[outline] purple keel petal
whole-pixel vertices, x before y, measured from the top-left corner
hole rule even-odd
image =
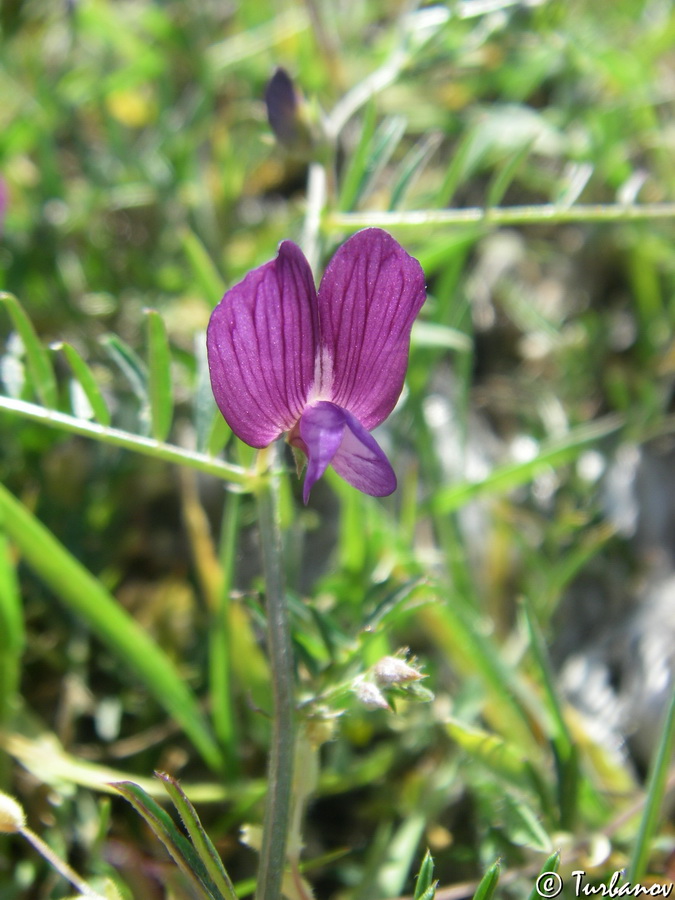
[[[291,427],[300,417],[313,381],[318,334],[315,288],[310,267],[300,249],[291,241],[284,241],[280,246],[277,258],[253,271],[227,292],[212,314],[207,333],[207,348],[212,387],[217,404],[234,433],[249,445],[259,448],[266,446]]]
[[[303,501],[307,503],[312,486],[322,476],[329,464],[352,486],[365,493],[375,496],[387,496],[396,489],[396,477],[386,456],[374,439],[351,413],[330,402],[320,401],[305,410],[300,420],[300,435],[308,452],[308,463],[303,490]]]
[[[388,234],[380,229],[372,228],[356,234],[339,248],[327,268],[320,285],[318,294],[322,368],[322,394],[354,414],[367,431],[379,425],[391,412],[401,391],[407,366],[411,326],[425,299],[424,273],[418,261],[412,257]]]

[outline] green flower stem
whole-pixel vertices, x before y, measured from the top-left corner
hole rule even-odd
[[[307,208],[301,240],[301,244],[306,257],[313,271],[318,269],[320,261],[319,237],[322,212],[326,202],[328,174],[326,169],[320,162],[312,162],[309,168],[307,192]]]
[[[141,436],[40,406],[32,403],[0,395],[0,411],[20,416],[58,429],[88,437],[165,461],[184,465],[241,486],[247,489],[252,475],[245,469],[210,456],[150,438]]]
[[[273,703],[273,719],[268,774],[268,784],[259,872],[257,881],[256,900],[276,900],[280,897],[285,864],[290,814],[293,773],[295,717],[294,690],[294,672],[289,621],[285,592],[278,504],[278,479],[272,469],[277,448],[274,444],[259,453],[259,465],[264,472],[256,486],[256,494],[266,588],[267,622],[267,641],[272,677]]]
[[[324,226],[330,230],[357,231],[363,228],[375,226],[385,228],[459,226],[470,224],[500,225],[520,225],[535,224],[623,222],[675,218],[675,203],[631,204],[618,204],[576,205],[564,206],[553,204],[540,204],[528,206],[429,210],[416,210],[397,212],[335,212],[325,217]]]

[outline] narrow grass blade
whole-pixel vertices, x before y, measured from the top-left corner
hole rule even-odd
[[[472,341],[464,332],[437,323],[418,321],[413,324],[411,339],[411,347],[428,347],[448,349],[464,353],[472,352]]]
[[[143,410],[149,407],[148,371],[146,366],[137,354],[118,335],[108,334],[101,337],[101,342],[105,349],[127,379]]]
[[[195,279],[196,285],[200,293],[209,298],[214,306],[221,298],[225,291],[225,282],[202,242],[197,235],[189,229],[184,229],[181,234],[182,245]]]
[[[560,864],[560,851],[554,851],[546,860],[542,866],[535,881],[535,886],[529,895],[528,900],[541,900],[541,897],[551,897],[556,896],[555,892],[558,887],[562,888],[562,882],[560,878],[557,874]]]
[[[232,432],[222,415],[219,411],[215,411],[207,436],[206,451],[210,457],[215,457],[222,452],[229,440],[232,436]]]
[[[454,151],[452,158],[438,192],[435,205],[442,208],[448,206],[462,182],[470,175],[480,156],[479,144],[474,129],[465,134]]]
[[[490,900],[493,896],[499,880],[500,874],[500,863],[498,859],[486,872],[480,882],[473,896],[473,900]]]
[[[52,350],[60,350],[66,358],[75,377],[79,383],[90,405],[96,420],[103,425],[109,426],[111,422],[111,416],[107,404],[90,368],[82,357],[73,346],[64,342],[59,342],[52,345]]]
[[[150,407],[151,434],[157,440],[164,441],[170,432],[173,415],[173,396],[171,376],[171,356],[165,322],[156,310],[146,309],[148,329],[148,387]]]
[[[123,667],[133,671],[164,709],[178,721],[209,765],[216,769],[222,766],[222,757],[194,696],[170,660],[102,586],[10,492],[0,485],[0,510],[8,535],[20,550],[29,566],[119,659]]]
[[[23,417],[57,429],[95,439],[101,442],[131,450],[156,459],[188,466],[192,468],[244,487],[248,489],[252,476],[246,469],[213,457],[122,430],[108,427],[40,406],[0,395],[0,411]]]
[[[400,824],[388,843],[385,859],[380,866],[377,876],[377,895],[387,897],[399,896],[402,892],[426,825],[426,812],[416,811],[409,814]]]
[[[389,207],[390,211],[396,210],[401,206],[414,179],[421,173],[429,159],[438,146],[441,140],[440,135],[432,134],[419,141],[407,155],[401,164],[396,181],[392,189]]]
[[[209,631],[209,695],[211,699],[213,727],[222,747],[226,759],[227,769],[236,778],[239,762],[237,755],[236,719],[233,708],[232,657],[231,649],[233,641],[231,626],[230,593],[233,577],[240,523],[240,496],[230,492],[225,502],[220,535],[219,554],[222,576],[217,606],[212,613],[212,622]]]
[[[646,801],[636,840],[626,878],[630,883],[635,884],[643,880],[647,871],[652,839],[657,830],[669,769],[672,763],[675,746],[675,692],[671,682],[671,693],[670,702],[665,711],[662,730],[650,770],[647,784]]]
[[[369,158],[371,143],[375,129],[376,112],[375,105],[372,101],[366,108],[359,143],[351,158],[351,162],[348,167],[342,182],[338,204],[339,209],[345,211],[351,211],[358,201],[361,184],[364,180]]]
[[[222,416],[218,412],[211,387],[206,346],[206,337],[205,332],[201,331],[195,335],[194,344],[194,353],[196,368],[196,379],[193,398],[194,424],[196,436],[196,444],[199,452],[206,452],[209,436],[217,414],[222,421]]]
[[[561,829],[572,831],[576,817],[580,778],[578,754],[565,720],[555,685],[555,680],[542,635],[529,603],[525,600],[522,605],[522,609],[529,638],[530,648],[544,691],[543,698],[549,715],[551,732],[551,743],[555,754],[558,780],[557,788],[559,812],[559,824]]]
[[[495,175],[488,187],[486,198],[486,207],[491,207],[498,206],[501,202],[505,194],[529,153],[535,141],[534,137],[533,139],[527,142],[508,158],[504,166]]]
[[[406,120],[400,116],[392,116],[381,123],[374,136],[369,151],[367,164],[358,187],[355,203],[361,201],[371,190],[378,176],[387,164],[400,142],[405,132]]]
[[[4,304],[16,331],[19,335],[24,345],[28,366],[36,393],[41,403],[47,408],[54,409],[58,407],[58,394],[56,381],[51,361],[47,350],[41,343],[29,318],[16,297],[8,293],[0,292],[0,302]]]
[[[156,772],[156,777],[160,779],[172,800],[190,837],[193,846],[200,858],[213,883],[225,900],[237,900],[233,885],[224,867],[221,859],[208,835],[204,830],[196,810],[176,779],[166,773]]]
[[[112,785],[134,808],[145,821],[186,877],[197,897],[207,900],[220,900],[217,890],[196,851],[190,843],[178,830],[170,816],[141,788],[133,782],[121,782]]]
[[[13,715],[20,682],[21,668],[21,657],[25,643],[25,635],[22,603],[15,568],[3,526],[3,517],[0,512],[0,732],[7,725]],[[0,788],[5,786],[9,774],[6,757],[0,753]]]
[[[561,465],[574,461],[588,445],[595,443],[615,432],[622,427],[623,422],[622,417],[611,415],[592,423],[580,426],[567,434],[564,439],[555,441],[543,446],[536,457],[524,463],[512,463],[498,467],[485,478],[474,482],[465,482],[438,490],[431,502],[436,513],[447,513],[457,510],[476,497],[487,492],[493,493],[510,490],[532,480],[541,471],[551,466]]]
[[[465,610],[453,596],[444,604],[431,604],[419,607],[417,617],[429,638],[446,653],[458,670],[472,677],[480,676],[486,688],[484,715],[497,732],[516,746],[520,746],[525,755],[538,754],[537,740],[531,729],[531,717],[522,696],[523,691],[515,673],[504,661],[496,644],[484,631],[480,621]]]

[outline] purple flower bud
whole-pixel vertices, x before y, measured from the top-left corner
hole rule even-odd
[[[269,124],[279,142],[289,150],[303,155],[308,153],[313,143],[310,124],[308,120],[305,101],[288,74],[283,68],[278,68],[266,86],[265,99]]]
[[[334,255],[316,291],[309,265],[298,246],[290,241],[282,242],[276,259],[254,270],[227,292],[212,314],[207,333],[207,348],[212,386],[218,406],[234,433],[249,445],[262,449],[287,431],[289,443],[309,457],[302,498],[306,504],[311,488],[330,464],[349,484],[372,496],[386,496],[396,489],[396,477],[386,456],[369,432],[390,414],[400,394],[406,372],[412,324],[426,298],[422,267],[388,233],[373,227],[353,235]]]
[[[407,663],[399,657],[388,656],[380,659],[373,669],[373,673],[378,684],[383,687],[407,683],[419,680],[425,677],[420,671]]]

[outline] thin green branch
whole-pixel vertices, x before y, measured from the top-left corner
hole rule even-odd
[[[650,204],[602,204],[588,205],[580,204],[564,207],[555,204],[486,208],[474,207],[463,209],[433,210],[415,210],[399,212],[333,212],[325,218],[324,225],[329,229],[340,229],[344,231],[356,231],[362,228],[376,226],[384,228],[402,227],[415,228],[446,226],[452,227],[478,223],[489,225],[512,225],[641,221],[660,219],[675,219],[675,203],[654,203]]]
[[[0,395],[0,412],[6,412],[62,430],[134,451],[163,461],[185,465],[237,485],[250,489],[252,475],[245,469],[210,456],[156,440],[106,426],[51,409],[45,408],[36,404]]]

